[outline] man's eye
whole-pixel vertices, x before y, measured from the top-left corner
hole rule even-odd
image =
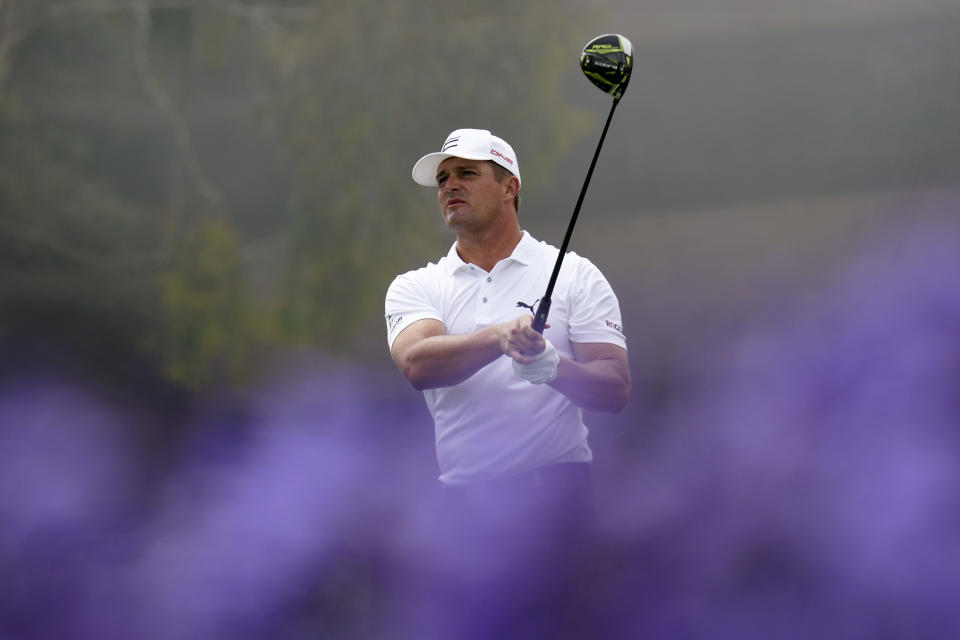
[[[446,180],[446,176],[438,176],[437,179],[438,185],[443,185]]]

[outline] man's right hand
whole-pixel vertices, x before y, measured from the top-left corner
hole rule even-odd
[[[501,331],[501,349],[505,355],[522,364],[529,364],[535,361],[544,351],[546,347],[546,341],[542,334],[534,330],[532,326],[533,316],[521,315],[511,322],[500,325]]]

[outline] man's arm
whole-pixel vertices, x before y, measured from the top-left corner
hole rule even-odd
[[[584,410],[618,413],[625,407],[630,397],[631,385],[627,351],[618,345],[606,343],[572,343],[575,360],[561,356],[556,377],[549,385],[566,396],[576,405]]]
[[[556,390],[562,393],[576,405],[587,410],[619,413],[629,400],[631,384],[627,351],[618,345],[607,343],[571,343],[574,359],[559,356],[559,361],[556,366],[556,376],[547,383]],[[534,363],[543,359],[547,341],[532,328],[532,315],[518,319],[512,339],[518,344],[524,339],[524,346],[511,356],[519,364]],[[537,376],[529,377],[518,371],[519,375],[533,381]]]
[[[421,390],[455,385],[469,378],[483,367],[505,354],[511,357],[518,356],[523,352],[533,353],[535,340],[528,337],[523,327],[530,324],[524,316],[513,321],[490,326],[472,333],[448,335],[442,322],[434,319],[425,319],[417,321],[404,328],[394,341],[391,350],[393,358],[402,373],[416,389]]]
[[[531,329],[532,316],[524,315],[510,322],[490,326],[472,333],[448,335],[442,322],[434,319],[418,320],[407,327],[395,338],[391,351],[398,368],[413,386],[419,390],[455,385],[467,379],[480,369],[505,354],[519,362],[529,362],[546,347],[543,336]],[[564,394],[576,405],[587,410],[619,413],[629,400],[631,383],[626,349],[607,343],[573,343],[574,360],[561,356],[556,377],[549,385]]]

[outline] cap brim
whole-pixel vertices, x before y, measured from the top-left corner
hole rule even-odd
[[[415,164],[412,171],[413,180],[417,183],[423,186],[435,187],[439,184],[436,179],[436,174],[437,168],[442,161],[450,156],[447,154],[439,152],[435,152],[426,155],[419,159]]]
[[[452,154],[440,152],[436,152],[425,155],[415,163],[412,172],[413,181],[423,186],[434,187],[439,187],[436,177],[438,168],[441,163],[448,158],[453,157],[457,157],[470,160],[487,160],[487,156],[481,156],[469,154]]]

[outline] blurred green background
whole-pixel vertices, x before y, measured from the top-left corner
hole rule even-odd
[[[668,385],[672,349],[693,344],[805,289],[874,232],[907,215],[911,200],[960,182],[960,6],[939,0],[760,2],[745,0],[376,3],[368,1],[6,0],[0,4],[0,325],[7,374],[53,356],[108,384],[166,385],[192,393],[225,387],[243,389],[291,354],[321,354],[375,369],[391,370],[382,317],[383,293],[394,275],[440,257],[453,240],[437,216],[433,193],[409,180],[411,164],[458,127],[487,127],[513,143],[525,176],[521,222],[535,237],[559,244],[610,101],[581,77],[576,61],[581,47],[597,34],[617,30],[633,40],[636,61],[632,83],[612,125],[571,247],[602,267],[620,297],[631,345],[638,410]]]

